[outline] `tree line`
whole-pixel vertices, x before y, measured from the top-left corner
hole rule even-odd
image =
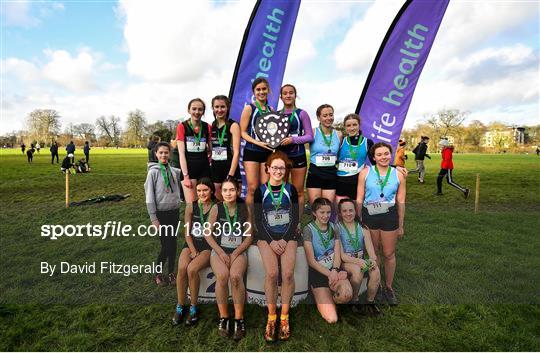
[[[146,119],[145,113],[139,109],[128,112],[124,126],[119,116],[99,116],[94,123],[82,123],[76,124],[68,123],[62,131],[61,116],[58,111],[50,109],[37,109],[28,114],[26,120],[25,129],[0,136],[0,146],[15,147],[23,142],[27,144],[39,142],[43,146],[49,146],[54,140],[63,146],[72,141],[81,146],[85,141],[89,141],[93,146],[114,147],[145,147],[150,136],[155,135],[160,137],[162,141],[170,141],[174,135],[179,121],[174,119],[162,120],[149,124]],[[524,126],[522,143],[517,143],[510,133],[511,127],[501,122],[494,122],[486,124],[478,120],[472,120],[465,126],[469,113],[454,109],[441,109],[440,111],[425,117],[411,129],[403,129],[402,138],[406,140],[411,149],[419,142],[420,136],[430,136],[429,148],[436,151],[436,145],[441,137],[450,137],[459,152],[497,152],[505,150],[518,151],[540,145],[540,125],[530,126]],[[485,145],[486,133],[490,132],[490,146]],[[336,128],[343,130],[343,123],[335,123]]]

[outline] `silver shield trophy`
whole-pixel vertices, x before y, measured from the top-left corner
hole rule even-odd
[[[260,140],[268,144],[268,146],[274,149],[278,147],[283,139],[289,136],[290,123],[286,116],[277,112],[268,112],[259,116],[255,124],[255,132]]]

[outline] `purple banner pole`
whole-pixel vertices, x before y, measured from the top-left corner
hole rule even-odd
[[[272,94],[269,97],[269,105],[277,109],[280,88],[283,80],[289,49],[300,4],[300,0],[258,0],[256,3],[245,31],[231,84],[229,95],[231,102],[231,108],[229,116],[239,122],[243,107],[253,101],[251,85],[254,79],[258,77],[264,77],[269,81]],[[245,176],[241,157],[240,165],[243,182],[243,196],[246,188]]]
[[[355,112],[363,118],[361,126],[363,135],[377,142],[388,142],[395,150],[419,78],[450,0],[408,0],[400,10],[391,25],[380,47],[365,84]]]

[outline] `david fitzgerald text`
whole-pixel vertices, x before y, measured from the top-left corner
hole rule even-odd
[[[105,274],[117,274],[125,276],[129,276],[132,274],[158,274],[162,273],[162,265],[154,263],[150,264],[120,264],[113,262],[87,262],[76,264],[63,261],[58,264],[53,264],[46,262],[41,262],[40,267],[41,274],[45,274],[52,276],[57,273],[62,274],[94,274],[98,273]]]

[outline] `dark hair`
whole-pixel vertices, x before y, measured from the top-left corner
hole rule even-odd
[[[270,90],[270,85],[267,79],[263,77],[257,77],[252,83],[252,91],[254,91],[256,86],[261,83],[265,83],[269,90]]]
[[[323,206],[330,206],[332,209],[332,205],[331,201],[326,198],[322,197],[318,197],[320,198],[316,198],[311,206],[312,211],[313,213]]]
[[[208,187],[209,187],[212,192],[212,196],[215,192],[215,188],[214,184],[210,178],[208,177],[203,177],[198,180],[197,181],[196,186],[200,185],[204,185]]]
[[[291,84],[287,84],[283,85],[280,89],[280,95],[282,95],[282,92],[285,87],[291,87],[293,90],[296,97],[297,95],[297,91],[295,86]]]
[[[157,152],[160,147],[167,147],[169,151],[171,151],[171,147],[169,143],[167,142],[159,142],[155,145],[154,150],[154,152]]]
[[[206,107],[205,103],[204,102],[201,98],[195,98],[191,100],[190,100],[188,104],[188,111],[191,107],[192,103],[196,102],[200,102],[203,106],[203,114],[204,114]]]
[[[285,175],[287,175],[293,165],[292,162],[284,152],[278,150],[270,154],[265,163],[265,170],[268,174],[268,170],[274,160],[279,159],[283,160],[285,163],[286,170]]]
[[[320,117],[320,115],[323,109],[327,108],[331,108],[334,112],[334,108],[329,104],[323,104],[317,108],[316,112],[316,116],[319,117]]]
[[[338,215],[341,211],[342,205],[349,202],[352,203],[355,211],[355,216],[354,218],[362,227],[367,229],[367,226],[364,225],[359,218],[357,210],[358,210],[357,205],[357,204],[353,199],[349,198],[343,198],[345,199],[341,199],[338,204]],[[339,218],[341,219],[341,217],[339,214]]]
[[[213,110],[214,103],[216,100],[220,100],[224,101],[226,106],[227,106],[227,112],[226,117],[228,120],[231,104],[231,103],[228,97],[224,95],[218,95],[213,98],[212,97],[211,105]],[[215,118],[215,113],[213,113],[213,114]]]
[[[227,182],[233,184],[237,191],[240,189],[240,185],[237,180],[233,177],[227,176],[225,180],[222,183],[222,185]]]
[[[350,113],[352,114],[347,114],[344,119],[343,122],[344,126],[347,121],[348,120],[353,119],[357,120],[360,125],[361,123],[361,119],[359,115],[354,113]]]
[[[385,147],[389,149],[390,153],[392,153],[392,147],[388,143],[382,142],[377,142],[379,143],[375,143],[370,149],[369,153],[372,158],[374,158],[375,151],[376,149],[381,147]]]

